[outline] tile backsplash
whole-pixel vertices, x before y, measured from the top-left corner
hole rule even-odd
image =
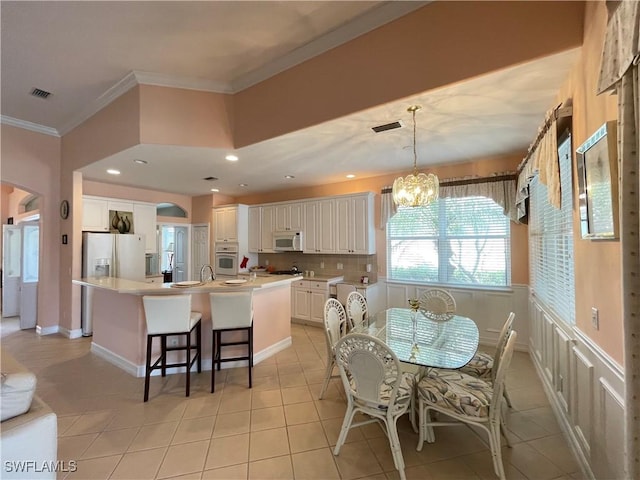
[[[370,284],[377,282],[377,255],[343,255],[329,254],[325,255],[317,254],[305,254],[298,252],[281,252],[283,253],[259,254],[259,264],[265,266],[267,262],[277,270],[285,270],[289,269],[295,264],[301,272],[313,270],[316,275],[340,275],[344,276],[345,281],[354,282],[359,282],[362,276],[368,276]],[[370,272],[367,271],[367,265],[370,265]],[[340,264],[343,269],[338,269]]]

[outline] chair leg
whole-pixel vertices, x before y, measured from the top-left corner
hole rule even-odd
[[[503,391],[503,396],[509,408],[513,408],[513,404],[512,404],[511,400],[507,391],[506,385],[505,384]]]
[[[186,335],[186,397],[190,397],[190,380],[191,372],[190,374],[191,358],[191,332],[187,332]]]
[[[200,373],[202,372],[202,365],[201,361],[202,353],[202,341],[201,322],[198,322],[196,328],[196,332],[197,352],[196,350],[197,358],[197,372]]]
[[[319,399],[322,399],[325,393],[332,375],[335,362],[334,358],[332,357],[329,361],[328,363],[326,372],[325,377],[321,391],[319,395]]]
[[[505,474],[502,461],[500,435],[500,424],[499,422],[496,424],[491,423],[489,426],[490,434],[490,444],[492,456],[494,464],[494,469],[497,476],[502,480],[506,480]]]
[[[149,388],[151,368],[151,363],[152,341],[153,337],[147,335],[146,363],[145,367],[145,375],[144,398],[144,402],[147,402],[149,397]]]
[[[406,479],[404,470],[405,466],[402,453],[399,437],[397,430],[397,416],[395,419],[391,418],[387,418],[385,422],[387,429],[387,433],[390,443],[394,464],[399,473],[401,480],[405,480]]]
[[[347,408],[341,429],[340,434],[333,451],[334,455],[338,455],[341,448],[344,443],[345,443],[348,432],[350,429],[355,413],[353,406],[350,402]]]

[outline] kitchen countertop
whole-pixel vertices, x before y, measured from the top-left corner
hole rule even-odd
[[[119,293],[123,293],[136,295],[157,294],[202,293],[206,293],[217,291],[248,290],[270,288],[288,285],[292,282],[300,279],[303,277],[290,275],[271,275],[266,277],[259,277],[252,281],[247,281],[246,283],[229,285],[224,283],[227,279],[217,280],[198,285],[177,288],[172,287],[173,283],[156,284],[111,277],[91,277],[71,280],[74,284],[114,291]]]

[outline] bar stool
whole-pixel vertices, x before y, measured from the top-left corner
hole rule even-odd
[[[211,393],[214,393],[215,381],[215,371],[221,369],[222,362],[248,360],[249,388],[252,388],[253,346],[253,318],[252,291],[238,292],[210,293],[210,305],[212,322],[213,344],[211,379]],[[221,357],[222,347],[247,345],[247,356]],[[247,331],[246,340],[222,341],[222,332]]]
[[[160,369],[162,373],[162,377],[166,377],[166,369],[170,367],[186,367],[186,396],[190,396],[190,372],[193,365],[197,360],[197,372],[201,373],[201,312],[191,312],[191,295],[164,295],[160,296],[142,296],[147,328],[147,339],[144,402],[148,402],[150,376],[152,371]],[[184,362],[168,364],[166,356],[168,351],[186,351],[186,358]],[[167,336],[185,335],[186,345],[167,347]],[[160,357],[151,365],[153,339],[160,336],[161,344]],[[191,345],[192,333],[195,329],[196,333],[196,345]],[[196,350],[195,355],[191,359],[191,350]]]

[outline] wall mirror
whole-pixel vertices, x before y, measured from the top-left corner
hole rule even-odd
[[[576,150],[577,168],[579,191],[579,206],[582,239],[605,240],[618,238],[618,200],[617,147],[616,124],[613,120],[605,123]]]

